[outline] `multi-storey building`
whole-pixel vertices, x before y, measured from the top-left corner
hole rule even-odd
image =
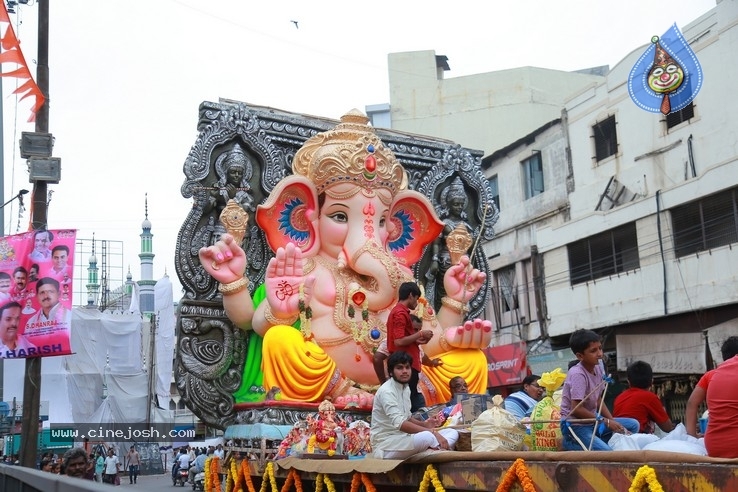
[[[495,238],[484,246],[493,275],[493,298],[486,315],[497,322],[497,344],[528,341],[530,361],[536,372],[557,365],[564,367],[572,355],[567,348],[569,334],[579,328],[597,329],[604,337],[613,369],[623,370],[634,359],[648,360],[658,374],[669,375],[668,384],[680,394],[687,393],[689,378],[701,373],[720,359],[718,346],[727,335],[738,333],[738,304],[735,291],[738,280],[738,140],[737,101],[730,94],[738,79],[738,67],[729,62],[738,47],[738,2],[719,1],[714,9],[681,28],[704,71],[704,85],[692,104],[667,116],[643,111],[629,99],[627,75],[647,46],[639,46],[608,72],[598,69],[565,75],[552,71],[552,95],[541,95],[530,86],[520,88],[538,96],[517,101],[517,110],[507,114],[503,108],[509,72],[461,77],[454,82],[454,93],[481,94],[480,83],[495,97],[452,98],[446,90],[452,80],[425,81],[444,66],[426,52],[390,55],[391,100],[388,111],[393,128],[457,140],[463,145],[486,150],[482,166],[496,195],[500,211]],[[428,78],[408,76],[420,69],[406,70],[401,88],[392,67],[397,58],[410,67],[425,66]],[[435,96],[424,86],[436,85]],[[682,408],[671,408],[677,416]]]

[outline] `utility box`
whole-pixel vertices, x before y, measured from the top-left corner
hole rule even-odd
[[[31,157],[29,160],[29,178],[30,182],[43,181],[54,184],[59,183],[61,170],[61,158],[49,157],[45,158],[41,157]]]
[[[51,157],[54,143],[54,138],[51,133],[31,132],[22,132],[20,142],[20,148],[21,158],[28,159],[32,157]]]

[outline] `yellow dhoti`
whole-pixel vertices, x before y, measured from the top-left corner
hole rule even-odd
[[[275,386],[279,387],[285,400],[312,402],[321,400],[326,396],[334,397],[346,394],[352,387],[352,382],[343,375],[333,359],[319,346],[311,341],[305,341],[300,331],[291,326],[280,325],[269,328],[263,339],[262,356],[263,385],[267,390]],[[423,366],[420,388],[426,399],[427,405],[446,403],[450,397],[449,380],[456,376],[462,376],[467,382],[470,393],[485,393],[487,389],[487,362],[484,353],[477,349],[455,349],[440,355],[443,365],[436,367]]]
[[[285,400],[309,401],[317,401],[328,395],[338,395],[337,391],[350,384],[340,373],[335,363],[321,347],[311,341],[305,341],[300,331],[291,326],[278,325],[270,328],[264,335],[262,365],[264,387],[268,389],[274,386],[279,387]]]
[[[488,373],[487,368],[487,360],[485,354],[480,349],[456,349],[435,356],[443,361],[442,365],[435,367],[422,366],[421,383],[427,378],[426,386],[430,382],[431,387],[421,387],[428,406],[445,403],[451,398],[449,384],[450,379],[457,376],[463,377],[467,383],[469,392],[482,394],[487,392]]]

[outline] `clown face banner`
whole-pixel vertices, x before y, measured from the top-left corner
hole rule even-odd
[[[664,115],[678,111],[688,105],[695,97],[701,88],[703,80],[702,70],[696,56],[675,23],[661,38],[654,36],[649,47],[638,60],[632,69],[628,78],[628,88],[630,96],[636,105],[649,112],[660,112]]]

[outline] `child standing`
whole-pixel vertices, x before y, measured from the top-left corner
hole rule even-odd
[[[602,418],[598,423],[562,423],[563,446],[565,450],[587,450],[592,441],[591,450],[600,451],[612,450],[607,443],[614,433],[634,433],[639,431],[639,424],[637,420],[629,418],[614,418],[605,404],[600,408],[600,402],[605,386],[605,374],[600,362],[603,356],[601,340],[598,334],[590,330],[580,329],[571,334],[569,346],[579,362],[569,369],[563,388],[561,407],[562,419],[589,419]],[[600,423],[604,423],[604,431],[592,438],[595,427],[599,431]],[[574,433],[582,444],[576,440]]]

